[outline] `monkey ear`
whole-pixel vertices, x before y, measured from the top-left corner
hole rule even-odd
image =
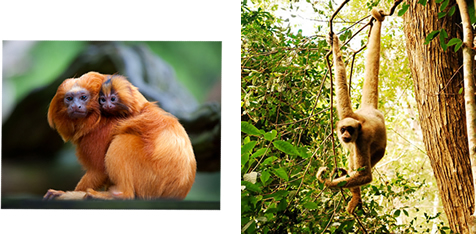
[[[360,131],[362,127],[362,125],[360,121],[358,121],[357,131],[358,129]]]

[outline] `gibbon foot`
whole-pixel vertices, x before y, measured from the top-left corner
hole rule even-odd
[[[327,171],[327,167],[320,167],[317,173],[316,172],[316,177],[321,183],[325,183],[326,181],[327,180],[323,178],[323,174]]]
[[[353,195],[346,208],[346,211],[350,214],[354,213],[356,207],[360,205],[360,206],[362,205],[362,201],[360,196],[355,196]]]

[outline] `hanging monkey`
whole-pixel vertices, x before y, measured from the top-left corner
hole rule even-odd
[[[361,193],[360,186],[370,183],[372,180],[372,169],[379,160],[384,156],[386,145],[386,130],[383,114],[377,109],[378,101],[378,78],[379,68],[380,46],[381,24],[384,19],[383,11],[372,9],[371,14],[375,19],[371,31],[367,48],[362,99],[360,108],[357,111],[353,112],[346,81],[346,74],[345,67],[339,45],[339,41],[337,36],[331,32],[330,37],[330,43],[333,49],[336,81],[337,109],[340,121],[337,124],[337,130],[339,139],[344,146],[350,151],[349,160],[349,171],[339,168],[338,170],[343,171],[344,176],[334,179],[325,179],[321,176],[328,169],[322,166],[318,171],[316,176],[320,182],[324,183],[329,187],[340,187],[349,188],[352,194],[352,198],[346,209],[348,213],[353,213],[356,207],[361,201]]]

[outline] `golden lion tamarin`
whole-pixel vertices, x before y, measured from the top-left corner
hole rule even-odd
[[[108,178],[105,168],[104,158],[110,142],[112,138],[111,133],[113,128],[118,122],[114,119],[107,119],[102,116],[99,105],[98,100],[99,91],[106,77],[98,73],[90,72],[78,78],[74,78],[66,79],[59,87],[49,106],[48,115],[48,121],[50,126],[54,129],[56,129],[64,141],[70,141],[76,145],[76,156],[86,171],[85,174],[76,186],[75,191],[85,191],[89,188],[95,189],[99,189],[107,184]],[[54,198],[65,193],[61,191],[49,190],[45,197],[47,199]]]
[[[136,197],[145,198],[172,198],[183,199],[189,192],[194,182],[196,170],[196,162],[191,143],[187,134],[182,126],[175,117],[158,107],[155,103],[149,102],[124,77],[112,76],[103,83],[100,94],[100,101],[102,113],[107,116],[114,117],[124,117],[115,128],[112,134],[113,138],[105,157],[105,162],[108,175],[113,185],[110,194],[98,193],[93,195],[99,198],[132,198]]]

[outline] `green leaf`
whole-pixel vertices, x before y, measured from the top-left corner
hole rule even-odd
[[[244,185],[245,186],[245,190],[252,191],[252,192],[261,193],[261,188],[256,184],[250,183],[252,182],[245,181],[241,181],[241,185]]]
[[[401,210],[396,210],[393,215],[395,217],[399,217],[401,212]]]
[[[279,210],[277,211],[282,211],[286,209],[288,204],[289,203],[285,200],[287,199],[284,199],[280,200],[280,201],[277,208]]]
[[[305,159],[308,158],[310,157],[308,156],[311,156],[310,152],[309,154],[307,148],[305,147],[300,147],[298,148],[299,154],[300,156]]]
[[[291,144],[289,142],[283,141],[279,140],[281,141],[277,141],[273,142],[273,145],[279,150],[289,155],[299,155],[299,153],[295,147]]]
[[[435,0],[435,3],[440,3],[446,0]]]
[[[458,94],[462,94],[463,92],[463,87],[461,87],[458,92]]]
[[[448,35],[445,29],[441,29],[440,32],[440,38],[444,38],[444,39],[448,38]]]
[[[269,141],[271,141],[275,139],[277,135],[277,131],[275,130],[271,130],[273,131],[264,134],[264,138]]]
[[[285,168],[278,168],[273,171],[274,174],[282,179],[284,179],[286,181],[290,180],[289,179],[289,178],[285,170],[283,169]]]
[[[260,136],[261,134],[261,133],[256,127],[249,123],[245,121],[242,121],[241,124],[241,131],[247,134],[251,135]]]
[[[312,202],[308,202],[303,205],[306,209],[317,209],[318,207],[316,203]]]
[[[440,32],[439,30],[434,30],[436,31],[431,31],[433,32],[429,33],[425,39],[425,43],[424,43],[425,45],[430,43],[430,41],[434,39]]]
[[[456,6],[452,6],[449,11],[448,14],[449,16],[453,16],[456,10]]]
[[[359,167],[356,171],[358,172],[363,171],[367,168],[365,166],[360,168]]]
[[[438,19],[440,19],[446,16],[447,14],[447,12],[439,12],[437,15]]]
[[[277,157],[273,156],[270,157],[268,157],[262,162],[264,163],[260,164],[264,166],[265,165],[273,164],[271,163],[277,159]]]
[[[424,6],[426,6],[427,2],[427,0],[419,0],[418,3]],[[407,6],[407,8],[408,8],[408,7]]]
[[[256,141],[252,141],[246,144],[241,147],[241,155],[245,154],[249,154],[249,153],[255,146],[257,142]]]
[[[241,157],[241,166],[244,166],[249,160],[249,154],[242,154]]]
[[[244,145],[250,142],[250,137],[248,136],[246,137],[245,137],[242,144]]]
[[[404,15],[404,14],[408,9],[410,5],[405,3],[404,3],[401,8],[398,12],[398,16],[400,16],[400,17]],[[426,0],[421,0],[419,1],[424,1],[425,3],[421,5],[426,5]]]
[[[267,149],[265,148],[260,148],[262,149],[258,149],[255,153],[252,154],[251,158],[256,158],[261,156],[265,154],[263,153],[265,153]]]
[[[267,183],[271,175],[267,170],[265,170],[261,172],[260,180],[261,180],[264,185]]]
[[[452,38],[447,44],[448,46],[452,46],[458,44],[458,43],[462,43],[462,41],[458,38]]]
[[[463,44],[463,41],[457,38],[452,38],[447,44],[448,47],[451,46],[455,45],[454,51],[456,52],[460,49]]]
[[[288,195],[289,192],[285,190],[279,190],[274,193],[267,195],[263,196],[264,199],[273,198],[275,199],[273,200],[279,201],[281,200]]]
[[[441,29],[440,32],[440,37],[439,35],[440,40],[440,44],[444,51],[446,51],[448,46],[447,45],[445,42],[445,39],[449,37],[448,36],[447,33],[445,29]]]
[[[337,184],[337,186],[342,187],[346,185],[347,183],[347,181],[341,181],[341,182]]]
[[[440,11],[443,11],[445,8],[446,10],[446,8],[448,5],[449,4],[449,0],[445,0],[440,7]]]

